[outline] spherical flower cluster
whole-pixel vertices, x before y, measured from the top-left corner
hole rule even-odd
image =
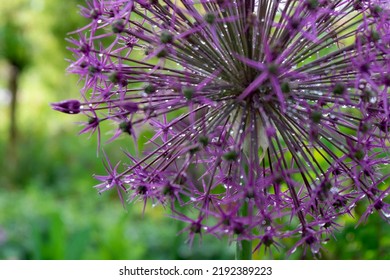
[[[80,76],[83,83],[81,99],[54,103],[52,108],[67,113],[83,113],[89,118],[81,132],[97,132],[99,139],[102,122],[110,122],[116,128],[110,141],[120,137],[129,137],[135,144],[141,128],[153,129],[154,134],[141,155],[125,151],[126,165],[111,164],[106,155],[107,174],[95,178],[101,182],[95,186],[99,192],[116,190],[122,202],[139,200],[170,208],[173,217],[189,224],[186,228],[190,242],[197,235],[229,236],[234,241],[256,241],[254,249],[281,245],[284,238],[297,238],[290,252],[301,246],[315,254],[320,252],[322,241],[331,235],[341,215],[354,215],[353,208],[362,200],[368,208],[359,220],[364,221],[372,212],[378,212],[385,220],[390,221],[390,205],[386,202],[390,189],[387,182],[390,173],[386,166],[389,162],[390,103],[389,99],[390,77],[390,5],[383,0],[139,0],[90,0],[80,13],[91,21],[88,25],[76,31],[70,41],[75,58],[68,70]]]

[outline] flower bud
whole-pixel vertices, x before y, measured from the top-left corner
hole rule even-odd
[[[64,100],[66,101],[62,101],[55,103],[51,103],[51,107],[55,110],[65,113],[70,114],[76,114],[80,113],[80,109],[81,103],[77,100]]]

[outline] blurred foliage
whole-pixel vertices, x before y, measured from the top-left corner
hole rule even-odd
[[[19,69],[23,69],[29,64],[30,60],[30,56],[28,55],[28,51],[29,45],[27,40],[25,40],[25,36],[23,33],[23,31],[11,15],[7,15],[0,27],[0,42],[2,42],[0,46],[0,57],[6,60],[11,64],[15,66]]]
[[[0,26],[4,23],[7,14],[12,15],[13,21],[21,31],[9,40],[17,40],[21,34],[26,45],[29,67],[23,72],[20,85],[19,124],[20,135],[14,152],[10,153],[7,141],[8,104],[0,99],[0,195],[0,259],[233,259],[235,247],[227,241],[205,236],[202,240],[196,239],[191,249],[186,243],[186,234],[177,234],[185,225],[170,218],[164,209],[148,205],[144,215],[142,202],[127,205],[125,210],[114,192],[99,196],[91,186],[97,183],[92,177],[92,173],[105,174],[101,159],[97,157],[95,136],[87,142],[88,135],[77,136],[78,128],[75,122],[86,121],[77,116],[64,116],[51,110],[48,104],[63,99],[78,96],[77,77],[64,74],[71,54],[66,49],[65,35],[86,23],[78,14],[77,4],[83,4],[82,0],[55,1],[47,0],[0,0]],[[337,241],[331,239],[327,244],[323,244],[322,259],[390,259],[390,227],[382,222],[375,212],[366,223],[355,229],[356,220],[348,216],[339,223],[345,225],[345,229],[335,234]],[[134,149],[124,137],[120,142],[107,147],[110,157],[119,158],[121,151],[117,148],[120,144],[126,149]],[[5,95],[7,66],[4,55],[0,59],[0,94]],[[288,247],[272,251],[272,258],[285,260]],[[265,259],[270,257],[260,250],[254,258]],[[302,252],[296,251],[289,259],[300,259]],[[137,146],[143,148],[144,142],[141,136]]]

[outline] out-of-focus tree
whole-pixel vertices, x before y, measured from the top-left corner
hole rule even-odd
[[[67,60],[72,55],[67,49],[66,37],[68,33],[84,25],[83,18],[79,16],[79,10],[78,5],[86,5],[84,0],[55,1],[49,0],[0,0],[0,82],[1,94],[5,102],[1,104],[2,108],[0,112],[0,153],[4,160],[0,162],[0,169],[8,176],[1,176],[0,184],[8,186],[12,188],[18,186],[16,182],[20,176],[20,167],[23,163],[26,145],[27,142],[31,144],[32,135],[44,138],[60,132],[60,128],[50,121],[50,114],[52,110],[48,104],[79,90],[76,84],[77,77],[66,75]],[[26,163],[28,167],[32,163]]]
[[[9,67],[8,89],[11,95],[10,110],[10,115],[9,138],[11,146],[13,146],[17,138],[17,123],[16,118],[18,94],[18,86],[21,74],[31,62],[31,56],[29,53],[29,42],[25,35],[23,27],[16,21],[14,16],[12,14],[7,16],[0,28],[0,57],[8,63]]]
[[[3,85],[7,83],[7,90],[10,94],[9,122],[9,139],[12,147],[17,139],[18,108],[19,102],[24,100],[24,93],[30,93],[33,86],[35,92],[38,88],[32,84],[25,86],[32,80],[38,83],[40,88],[46,87],[42,95],[54,89],[61,96],[69,92],[69,85],[64,78],[66,65],[65,59],[71,57],[66,48],[67,44],[65,40],[68,33],[83,25],[83,18],[78,15],[78,5],[85,5],[86,1],[82,0],[54,1],[48,0],[1,0],[0,9],[0,59],[6,67],[6,77],[0,77]],[[21,83],[22,78],[28,82]],[[27,76],[31,78],[24,79]]]

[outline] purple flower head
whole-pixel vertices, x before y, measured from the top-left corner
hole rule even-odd
[[[259,241],[257,248],[281,245],[284,238],[297,238],[291,253],[299,246],[310,249],[313,254],[319,254],[322,241],[332,234],[340,215],[353,215],[356,204],[363,200],[369,204],[363,219],[375,210],[389,222],[389,190],[384,183],[388,178],[390,114],[389,108],[390,66],[390,8],[387,0],[295,0],[273,1],[244,0],[228,1],[207,0],[153,1],[145,0],[123,1],[104,1],[92,0],[80,12],[92,22],[75,32],[80,38],[70,40],[75,57],[69,68],[70,72],[78,74],[84,82],[82,93],[83,104],[74,100],[53,104],[53,108],[66,113],[83,111],[89,119],[83,131],[96,131],[102,123],[111,122],[116,129],[111,141],[119,137],[136,138],[141,126],[155,130],[142,154],[124,153],[126,165],[107,165],[108,175],[96,176],[102,182],[96,186],[100,192],[116,188],[122,201],[125,192],[129,201],[139,200],[172,208],[176,218],[188,223],[186,228],[191,240],[197,235],[211,234],[217,236],[226,235],[235,240]],[[180,210],[192,207],[191,216]]]

